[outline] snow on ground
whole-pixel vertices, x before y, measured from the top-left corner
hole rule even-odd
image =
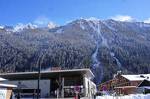
[[[63,29],[61,28],[57,30],[56,33],[60,34],[63,33]]]
[[[150,99],[150,94],[145,94],[147,95],[141,94],[130,94],[132,95],[119,96],[107,96],[109,95],[103,96],[97,96],[96,99]]]

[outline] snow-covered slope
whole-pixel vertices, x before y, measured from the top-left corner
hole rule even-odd
[[[2,26],[0,26],[0,29],[4,29],[4,27]]]
[[[141,94],[130,94],[132,95],[119,96],[106,96],[108,95],[104,96],[99,96],[95,98],[97,99],[150,99],[150,94],[145,94],[147,95]]]
[[[18,24],[14,27],[13,32],[19,32],[25,29],[36,29],[37,27],[38,26],[30,23],[26,24],[18,23],[20,24]]]
[[[52,29],[57,27],[57,25],[52,22],[49,22],[48,24],[48,28],[51,29]]]

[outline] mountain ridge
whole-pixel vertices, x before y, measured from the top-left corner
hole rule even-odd
[[[4,28],[0,28],[0,65],[1,69],[0,72],[14,72],[31,71],[35,71],[38,69],[37,62],[39,58],[43,57],[41,65],[43,70],[49,68],[53,66],[61,66],[62,69],[83,68],[91,68],[95,75],[96,75],[95,80],[96,84],[97,84],[111,78],[116,71],[121,70],[125,73],[150,73],[150,69],[148,68],[150,64],[149,57],[150,59],[150,53],[148,53],[150,50],[150,24],[141,22],[125,22],[117,21],[109,19],[110,20],[88,19],[78,19],[62,26],[58,26],[54,28],[43,27],[31,28],[26,28],[16,32],[10,31],[9,32]],[[12,27],[7,28],[12,30]]]

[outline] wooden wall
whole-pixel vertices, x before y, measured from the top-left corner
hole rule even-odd
[[[7,95],[6,99],[10,99],[12,94],[12,88],[7,88]]]
[[[136,87],[124,87],[120,88],[115,88],[115,92],[118,94],[128,95],[129,94],[135,94],[135,93],[137,89]]]
[[[135,92],[136,92],[136,85],[137,86],[142,82],[140,81],[130,81],[122,76],[121,75],[117,75],[116,77],[111,80],[107,81],[103,83],[98,86],[100,91],[104,91],[102,90],[106,91],[110,91],[114,90],[118,93],[123,94],[131,94]],[[130,87],[125,87],[127,86],[132,86]],[[106,90],[104,90],[105,87]],[[133,87],[134,85],[135,87]],[[117,88],[118,87],[120,88]]]

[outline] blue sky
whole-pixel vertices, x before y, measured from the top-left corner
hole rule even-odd
[[[49,21],[52,21],[58,24],[64,24],[68,21],[76,19],[81,17],[85,18],[92,17],[96,17],[100,19],[116,18],[119,16],[126,16],[130,19],[135,19],[139,21],[150,20],[150,11],[149,13],[150,7],[150,0],[0,0],[0,24],[3,25],[15,25],[18,23],[27,23],[31,22],[32,23],[43,24]]]

